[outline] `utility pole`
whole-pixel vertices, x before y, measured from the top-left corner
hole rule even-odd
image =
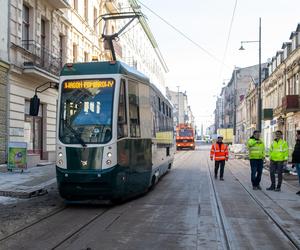
[[[262,116],[262,107],[261,88],[261,48],[261,18],[259,18],[259,40],[257,41],[241,41],[241,46],[239,50],[244,50],[243,45],[243,43],[249,43],[258,42],[259,44],[259,63],[258,76],[258,80],[259,80],[256,88],[257,98],[257,109],[256,126],[256,130],[260,131],[261,133],[262,129],[262,123],[261,125]]]
[[[258,131],[262,131],[262,126],[261,122],[262,118],[262,106],[261,89],[261,18],[259,18],[259,79],[257,91],[258,96],[257,113],[257,129]]]
[[[236,74],[237,69],[235,66],[234,71],[234,81],[233,85],[234,83],[233,92],[233,104],[234,108],[233,119],[233,129],[234,143],[236,143],[236,121],[237,111],[236,107],[237,107],[236,101],[237,89],[237,72]]]

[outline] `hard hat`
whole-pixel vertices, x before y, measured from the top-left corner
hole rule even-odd
[[[222,135],[218,135],[217,139],[218,138],[222,138],[223,140],[223,136]]]

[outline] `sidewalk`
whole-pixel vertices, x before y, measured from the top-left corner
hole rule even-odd
[[[283,180],[290,185],[294,186],[295,188],[299,188],[299,190],[300,190],[297,172],[295,167],[293,170],[291,162],[287,166],[287,168],[288,172],[283,172]],[[240,154],[232,153],[231,152],[230,159],[234,159],[242,161],[245,165],[249,164],[248,154],[242,153]],[[266,169],[269,173],[269,161],[266,161],[264,164],[264,169]]]
[[[5,165],[0,165],[0,198],[6,197],[25,198],[30,198],[35,196],[42,195],[47,193],[47,187],[56,182],[55,163],[44,163],[37,166],[28,168],[21,172],[20,170],[8,171]]]
[[[286,185],[290,186],[295,192],[295,190],[299,191],[300,190],[299,179],[298,181],[298,176],[295,169],[292,169],[289,167],[290,172],[288,173],[283,173],[283,183]],[[263,174],[268,176],[267,177],[267,178],[271,178],[269,176],[269,168],[267,164],[265,164],[264,167]],[[242,159],[238,159],[246,166],[250,166],[249,164],[249,160]]]

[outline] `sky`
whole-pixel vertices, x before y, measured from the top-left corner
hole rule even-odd
[[[259,20],[261,16],[262,44],[262,63],[275,56],[276,52],[281,49],[283,42],[289,41],[290,33],[295,30],[300,19],[300,0],[193,0],[189,1],[169,0],[143,0],[138,1],[161,51],[169,70],[166,76],[167,86],[172,90],[177,91],[177,85],[182,93],[186,91],[188,98],[188,102],[193,112],[198,128],[202,124],[206,127],[213,123],[216,98],[220,93],[224,82],[227,84],[232,74],[234,67],[245,67],[258,64],[258,43],[243,44],[246,50],[240,51],[241,41],[258,41]],[[194,42],[193,43],[184,37],[159,18],[158,15]],[[154,15],[149,9],[155,13]],[[226,50],[227,40],[228,45]]]

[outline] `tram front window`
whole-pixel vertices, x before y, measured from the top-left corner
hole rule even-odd
[[[59,137],[62,142],[66,144],[83,144],[81,145],[100,143],[107,143],[112,138],[112,115],[113,105],[114,85],[114,80],[110,79],[100,80],[74,80],[66,81],[63,83],[61,95],[61,104],[59,128]]]
[[[193,135],[193,134],[192,130],[186,130],[182,129],[180,130],[179,131],[179,136],[184,137],[192,137]]]

